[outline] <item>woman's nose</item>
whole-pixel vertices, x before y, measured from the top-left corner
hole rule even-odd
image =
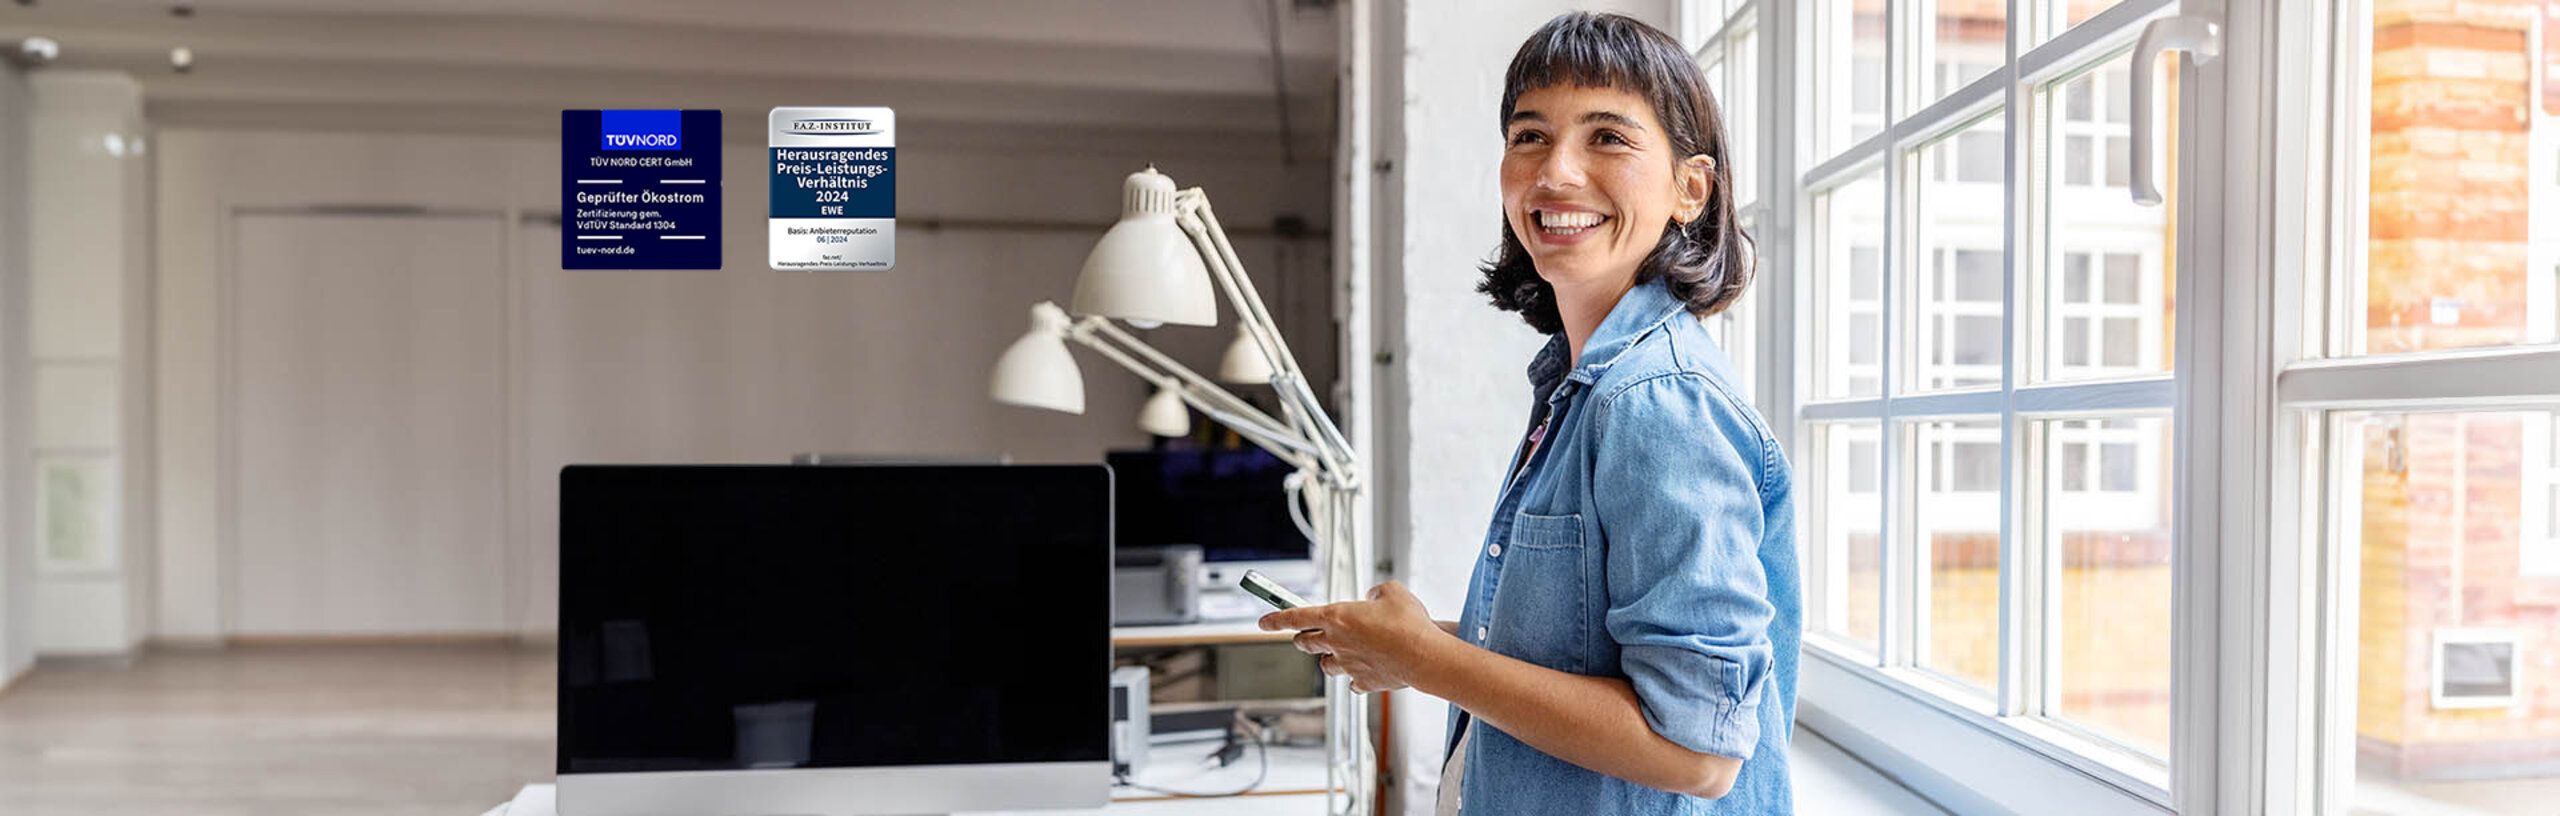
[[[1547,190],[1575,189],[1583,186],[1585,180],[1582,168],[1582,158],[1577,150],[1570,147],[1561,147],[1550,151],[1540,164],[1536,181],[1539,188]]]

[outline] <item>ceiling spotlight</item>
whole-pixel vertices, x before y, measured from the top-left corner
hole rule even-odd
[[[171,68],[178,73],[190,73],[194,64],[194,56],[191,50],[184,46],[179,46],[172,49],[169,56]]]
[[[24,68],[41,67],[54,61],[59,57],[60,47],[56,41],[42,36],[31,36],[22,40],[8,50],[7,57],[14,63]]]
[[[191,18],[195,13],[194,7],[190,4],[181,3],[173,5],[170,9],[170,12],[173,17],[182,18]]]

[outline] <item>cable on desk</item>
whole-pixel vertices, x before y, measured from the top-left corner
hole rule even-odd
[[[1131,780],[1127,774],[1119,774],[1115,779],[1115,786],[1178,798],[1221,798],[1245,795],[1259,788],[1267,778],[1269,767],[1268,746],[1260,726],[1240,714],[1238,718],[1241,727],[1252,729],[1249,738],[1254,745],[1258,764],[1257,773],[1253,780],[1241,788],[1232,791],[1214,792],[1185,791],[1142,785]]]

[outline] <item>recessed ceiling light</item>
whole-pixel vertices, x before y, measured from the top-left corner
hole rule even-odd
[[[50,38],[39,36],[30,36],[16,43],[6,55],[10,61],[27,68],[39,67],[50,63],[59,57],[60,45]]]

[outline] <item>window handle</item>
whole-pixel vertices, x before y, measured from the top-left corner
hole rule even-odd
[[[2172,51],[2188,53],[2198,65],[2210,62],[2220,54],[2220,26],[2212,19],[2194,15],[2180,15],[2153,20],[2146,26],[2133,55],[2130,77],[2130,185],[2133,202],[2145,206],[2156,206],[2164,202],[2154,165],[2156,133],[2154,118],[2157,105],[2155,88],[2158,58]]]

